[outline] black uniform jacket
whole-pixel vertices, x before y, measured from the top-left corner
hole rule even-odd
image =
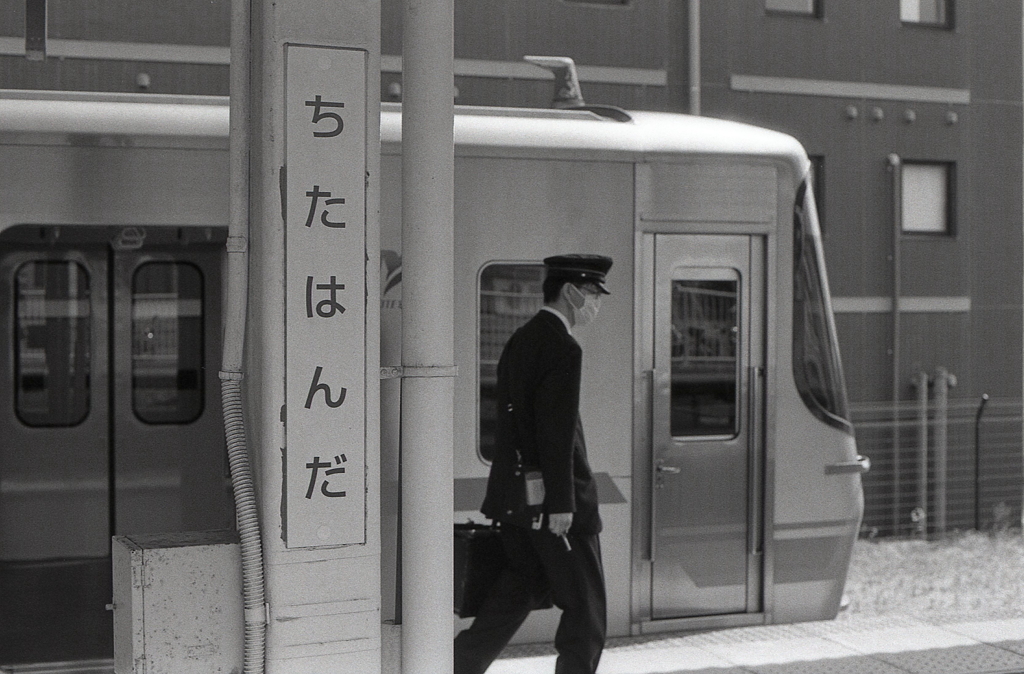
[[[497,367],[497,404],[496,449],[490,472],[486,494],[481,510],[489,518],[528,527],[529,519],[510,515],[506,506],[518,448],[526,465],[542,470],[545,489],[544,513],[575,513],[570,533],[599,534],[602,526],[598,511],[598,497],[594,478],[588,463],[579,410],[582,350],[558,317],[548,311],[541,311],[514,333],[505,346]]]

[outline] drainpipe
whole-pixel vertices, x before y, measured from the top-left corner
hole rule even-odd
[[[227,248],[226,299],[221,369],[220,373],[225,431],[242,560],[244,619],[244,655],[243,666],[245,674],[258,674],[264,671],[266,626],[265,594],[262,545],[255,491],[246,439],[241,387],[248,289],[249,187],[249,134],[250,0],[232,0],[230,91],[229,157],[230,215]]]
[[[700,0],[689,0],[688,6],[689,78],[689,114],[700,116],[701,112],[701,63]]]
[[[901,286],[901,237],[903,213],[902,208],[902,163],[898,154],[893,153],[887,157],[892,178],[893,215],[892,256],[891,260],[892,290],[892,330],[891,353],[892,382],[893,446],[893,525],[895,534],[899,533],[901,503],[900,438],[900,411],[899,407],[900,391],[900,304]]]
[[[453,571],[453,537],[454,309],[454,57],[453,0],[403,0],[402,209],[403,293],[402,320],[403,383],[402,388],[402,671],[411,674],[423,672],[451,673],[453,665],[452,621]]]

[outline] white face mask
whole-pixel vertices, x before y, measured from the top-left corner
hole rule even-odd
[[[571,309],[573,313],[573,321],[575,326],[583,327],[591,323],[596,317],[600,308],[601,300],[599,296],[591,293],[585,293],[575,286],[571,284],[567,284],[569,297],[567,298]]]

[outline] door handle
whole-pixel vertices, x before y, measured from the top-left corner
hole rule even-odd
[[[871,466],[870,458],[858,454],[857,460],[836,463],[826,465],[824,469],[825,474],[829,475],[836,474],[859,473],[865,473],[869,471]]]
[[[681,474],[681,468],[673,466],[666,466],[661,463],[659,463],[656,468],[656,471],[660,473],[677,474]]]

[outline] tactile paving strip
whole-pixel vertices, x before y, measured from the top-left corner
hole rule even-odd
[[[907,674],[905,670],[901,669],[882,661],[866,656],[795,662],[780,664],[761,665],[749,668],[757,674]]]
[[[998,648],[983,644],[966,646],[879,654],[872,656],[881,661],[889,663],[905,671],[917,674],[994,674],[1001,673],[1012,674],[1024,671],[1024,657]]]

